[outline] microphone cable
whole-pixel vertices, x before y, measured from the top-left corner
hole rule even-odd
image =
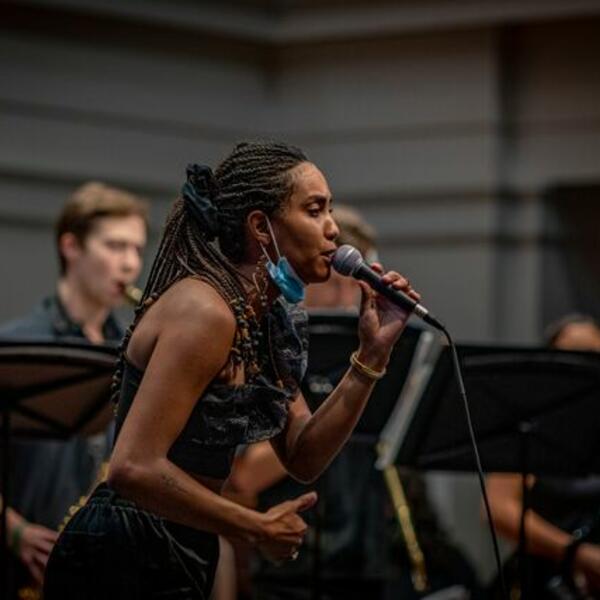
[[[398,290],[393,289],[381,281],[381,275],[374,272],[364,260],[361,253],[355,248],[347,243],[337,249],[332,259],[332,265],[335,270],[342,275],[354,277],[367,282],[372,288],[409,312],[411,312],[443,333],[450,345],[455,376],[463,404],[480,486],[492,539],[496,563],[501,583],[502,593],[505,599],[509,600],[501,562],[498,542],[485,485],[484,476],[472,421],[471,414],[463,379],[458,352],[450,334],[443,324],[437,319],[422,305]]]
[[[469,435],[475,460],[477,473],[482,496],[488,521],[493,545],[495,560],[497,567],[501,585],[502,595],[506,600],[509,600],[509,597],[501,561],[499,547],[496,530],[490,508],[480,456],[472,421],[471,413],[463,378],[458,352],[455,344],[446,327],[440,324],[440,329],[448,341],[451,353],[455,376],[460,396],[462,400],[466,418]]]

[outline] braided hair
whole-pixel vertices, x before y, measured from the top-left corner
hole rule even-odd
[[[211,285],[230,306],[236,319],[236,333],[231,353],[235,364],[243,364],[251,377],[258,369],[256,332],[258,324],[235,265],[243,260],[246,242],[245,225],[247,215],[253,210],[263,210],[269,217],[281,209],[293,192],[293,179],[289,171],[308,159],[300,149],[280,142],[244,142],[236,145],[231,153],[218,167],[213,175],[209,168],[196,165],[188,167],[188,179],[182,190],[182,196],[175,201],[167,220],[142,298],[135,310],[134,318],[121,343],[120,354],[112,386],[112,400],[118,402],[123,372],[125,350],[137,325],[150,306],[173,284],[189,276],[197,277]],[[218,238],[218,247],[212,240]]]
[[[239,143],[214,172],[219,188],[219,193],[215,201],[219,214],[219,241],[222,252],[234,263],[239,263],[243,257],[245,246],[245,225],[246,217],[252,210],[259,209],[271,217],[293,193],[293,179],[289,171],[308,159],[300,149],[281,143]]]

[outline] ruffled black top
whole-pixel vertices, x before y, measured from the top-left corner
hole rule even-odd
[[[307,367],[308,336],[306,311],[279,298],[274,302],[269,312],[264,315],[261,324],[260,360],[262,366],[259,374],[243,385],[236,386],[217,383],[210,384],[195,406],[183,430],[169,451],[169,459],[185,470],[200,475],[222,479],[228,477],[236,446],[272,438],[282,431],[286,423],[289,403],[294,399]],[[144,372],[125,360],[124,369],[116,418],[116,439],[143,377]]]

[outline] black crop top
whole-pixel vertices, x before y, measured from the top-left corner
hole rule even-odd
[[[306,369],[308,344],[307,315],[305,310],[277,299],[260,324],[263,332],[260,349],[263,366],[260,374],[249,383],[237,386],[215,383],[210,384],[195,406],[183,430],[169,451],[168,458],[184,470],[200,475],[221,479],[226,478],[229,474],[236,446],[272,438],[284,428],[287,418],[288,404],[295,396]],[[116,439],[143,377],[144,372],[125,360],[124,369],[116,418]]]

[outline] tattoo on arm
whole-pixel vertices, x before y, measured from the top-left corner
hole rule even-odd
[[[169,488],[174,491],[181,493],[185,493],[185,490],[180,486],[175,477],[165,474],[161,474],[161,479],[164,484],[166,488]]]

